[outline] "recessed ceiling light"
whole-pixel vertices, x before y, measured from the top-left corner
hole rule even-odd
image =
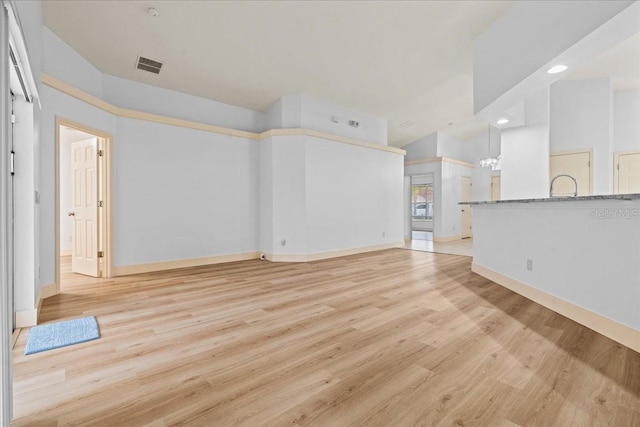
[[[549,69],[548,69],[547,73],[551,74],[555,74],[560,73],[566,70],[567,70],[568,67],[565,65],[560,64],[555,66],[554,66]]]
[[[496,123],[499,125],[505,124],[509,123],[509,119],[505,118],[502,118],[498,119]]]

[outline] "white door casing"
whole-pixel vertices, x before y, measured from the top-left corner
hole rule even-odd
[[[69,213],[73,221],[72,230],[72,272],[96,277],[100,276],[98,252],[98,170],[97,140],[96,138],[71,144],[72,194],[72,201],[73,211]]]

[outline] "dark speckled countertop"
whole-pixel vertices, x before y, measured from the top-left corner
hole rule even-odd
[[[460,205],[472,205],[495,204],[520,203],[556,202],[602,200],[640,200],[640,194],[636,193],[634,194],[622,194],[600,195],[581,196],[573,197],[552,197],[546,198],[524,199],[490,201],[473,201],[459,202]]]

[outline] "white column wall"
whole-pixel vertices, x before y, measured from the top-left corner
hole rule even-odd
[[[632,89],[628,90],[613,91],[613,146],[614,152],[636,151],[640,151],[640,89]]]
[[[305,157],[306,145],[303,136],[279,136],[272,138],[272,156],[271,160],[272,180],[272,196],[273,213],[271,231],[273,238],[270,252],[275,255],[305,254],[308,252],[307,245],[307,226],[306,199],[308,195],[306,191]]]
[[[502,155],[501,184],[502,200],[549,197],[549,90],[545,90],[525,101],[525,125],[515,128],[503,129],[501,133],[501,151]]]
[[[329,252],[338,248],[346,249],[387,244],[395,244],[404,242],[403,225],[403,155],[343,144],[312,137],[306,137],[306,170],[307,252],[312,253]]]
[[[611,194],[613,190],[612,122],[612,94],[611,81],[607,78],[597,78],[599,79],[565,80],[554,83],[550,90],[550,153],[587,149],[593,150],[592,166],[593,182],[592,194]]]

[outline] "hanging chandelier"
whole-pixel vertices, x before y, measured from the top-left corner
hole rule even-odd
[[[491,157],[491,127],[489,124],[488,129],[488,157],[482,158],[480,161],[480,167],[491,167],[492,170],[500,170],[501,168],[500,159],[501,161],[501,154],[496,157]]]

